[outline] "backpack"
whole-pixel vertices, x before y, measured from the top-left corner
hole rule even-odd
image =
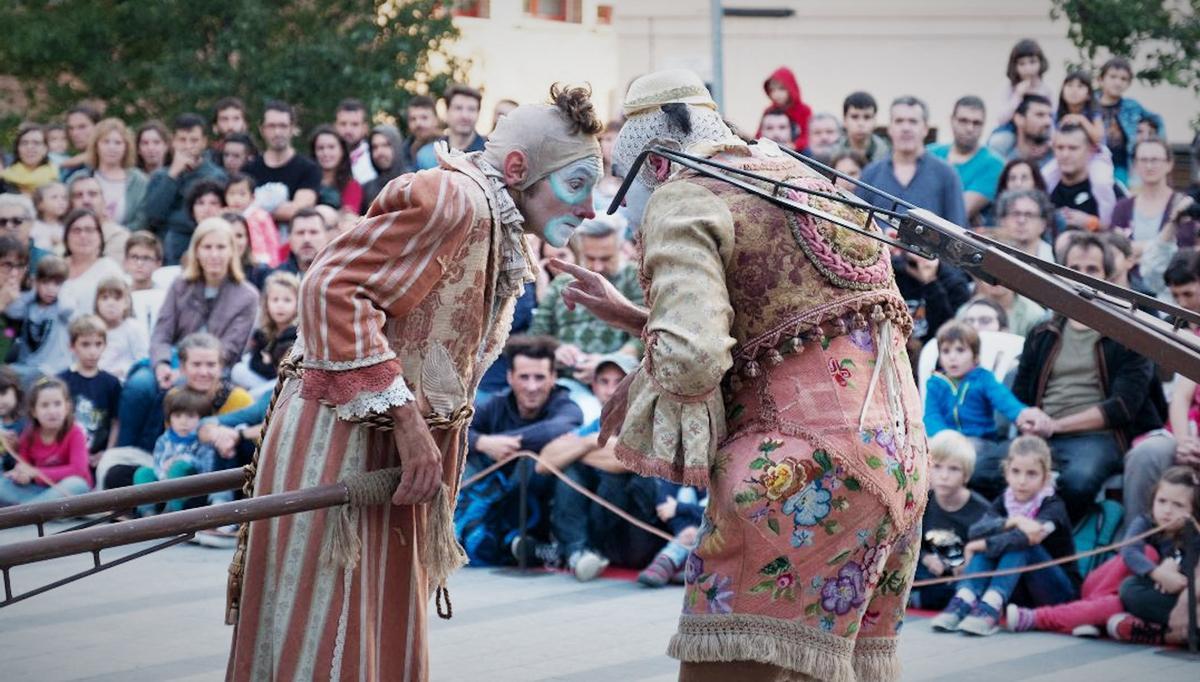
[[[520,512],[519,477],[507,475],[500,469],[461,491],[454,515],[454,524],[456,536],[466,552],[471,565],[494,566],[511,564],[514,560],[509,544],[520,522]],[[530,495],[527,499],[528,511],[526,523],[528,529],[535,528],[541,519],[540,506],[534,496]]]
[[[1075,548],[1078,553],[1113,544],[1118,529],[1123,519],[1124,509],[1120,503],[1112,500],[1103,500],[1091,506],[1090,510],[1077,524],[1073,533]],[[1078,558],[1078,568],[1083,577],[1116,553],[1110,551],[1099,554]]]

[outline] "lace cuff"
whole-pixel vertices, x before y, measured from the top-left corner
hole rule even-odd
[[[726,435],[725,411],[721,389],[715,389],[702,396],[681,398],[663,390],[642,367],[629,385],[626,413],[615,454],[623,464],[638,474],[663,478],[687,485],[709,486],[709,471],[715,460],[718,444]]]
[[[392,383],[381,391],[362,391],[346,402],[336,406],[336,411],[338,418],[347,421],[358,422],[373,414],[386,414],[392,407],[404,405],[414,400],[414,396],[401,375],[397,375]]]

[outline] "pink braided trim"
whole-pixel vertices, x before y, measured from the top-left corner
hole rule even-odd
[[[794,224],[799,237],[803,239],[812,256],[832,274],[848,281],[866,284],[881,284],[887,281],[890,274],[890,263],[882,246],[877,247],[874,257],[867,256],[874,262],[857,264],[852,262],[837,251],[827,237],[821,234],[817,226],[817,219],[808,215],[797,215]],[[788,193],[788,198],[802,204],[809,204],[809,196],[792,190]],[[813,189],[822,190],[827,189],[819,183],[800,183],[814,185]]]
[[[361,368],[342,371],[333,371],[305,368],[302,375],[301,397],[305,399],[316,400],[328,405],[342,405],[364,392],[379,392],[387,389],[401,372],[401,365],[395,358],[380,363]]]
[[[672,481],[680,484],[706,488],[710,486],[710,480],[708,466],[681,467],[672,462],[656,458],[631,448],[618,442],[614,448],[614,453],[619,462],[633,472],[643,476],[660,478]]]

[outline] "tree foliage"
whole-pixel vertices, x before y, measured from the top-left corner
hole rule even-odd
[[[1134,65],[1136,78],[1152,85],[1164,83],[1187,88],[1200,95],[1200,0],[1052,0],[1051,16],[1056,19],[1065,18],[1069,23],[1068,35],[1088,64],[1094,66],[1098,55],[1104,53],[1129,58]]]
[[[170,117],[185,110],[207,114],[215,100],[230,95],[241,97],[253,112],[260,112],[266,99],[284,99],[297,107],[302,125],[331,120],[338,101],[348,96],[362,99],[372,111],[398,112],[413,93],[442,89],[459,67],[444,49],[458,35],[442,0],[5,0],[0,3],[0,25],[9,27],[0,43],[0,72],[17,77],[29,98],[28,118],[47,118],[87,98],[105,102],[106,113],[133,121]]]

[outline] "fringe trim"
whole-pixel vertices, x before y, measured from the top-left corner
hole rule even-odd
[[[852,660],[853,668],[858,679],[863,681],[894,682],[902,679],[902,665],[898,653],[897,640],[893,638],[861,638],[856,642]]]
[[[852,663],[853,642],[805,625],[765,616],[738,614],[716,616],[681,616],[678,634],[673,636],[667,650],[669,656],[685,662],[711,662],[754,661],[778,666],[828,682],[855,682],[859,679],[875,681],[883,678],[869,677],[858,678]]]
[[[642,476],[661,478],[684,485],[706,488],[710,486],[710,480],[709,469],[705,466],[682,467],[668,461],[654,458],[621,443],[617,442],[614,448],[614,454],[618,461],[631,471]]]
[[[448,486],[443,483],[437,496],[429,505],[424,542],[421,547],[423,554],[423,563],[426,570],[431,591],[444,587],[450,575],[468,563],[468,556],[456,538],[453,517],[455,501]]]

